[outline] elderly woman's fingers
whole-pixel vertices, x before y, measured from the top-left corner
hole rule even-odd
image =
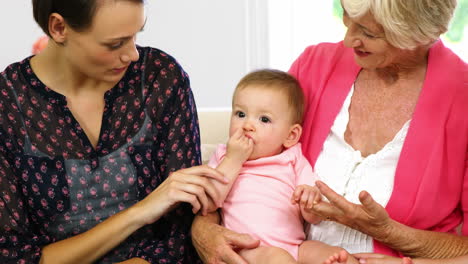
[[[354,257],[358,259],[377,258],[382,258],[386,257],[385,255],[374,253],[357,253],[352,255],[354,256]]]
[[[317,181],[316,184],[317,188],[320,190],[321,194],[327,198],[329,202],[338,208],[345,211],[352,210],[353,204],[348,201],[341,195],[340,195],[334,191],[327,185],[321,181]]]
[[[308,210],[312,212],[318,216],[326,220],[334,220],[339,219],[342,214],[343,214],[341,211],[331,204],[327,202],[321,201],[320,203],[314,204],[312,208],[306,210]]]
[[[359,195],[359,199],[361,203],[364,207],[367,212],[375,213],[376,212],[380,212],[385,209],[382,206],[376,202],[368,192],[364,191],[362,191]]]
[[[228,232],[225,234],[225,238],[229,245],[233,246],[236,249],[250,249],[255,248],[259,246],[259,241],[253,238],[247,234],[241,234],[233,232]],[[248,263],[233,250],[229,248],[230,249],[225,251],[223,257],[222,255],[222,260],[228,264],[246,264]]]
[[[329,187],[328,185],[321,181],[316,181],[316,186],[322,195],[327,198],[330,203],[335,204],[339,204],[343,202],[339,202],[344,199],[344,198]]]
[[[373,258],[363,259],[359,259],[359,263],[362,264],[410,264],[414,263],[410,260],[412,259],[406,258],[401,259],[399,258],[389,257],[387,258]]]
[[[393,232],[392,221],[384,207],[375,201],[369,193],[363,190],[359,195],[360,202],[362,203],[362,207],[368,219],[368,222],[373,224],[367,226],[371,227],[373,226],[375,230],[368,229],[368,232],[372,233],[374,238],[385,238],[388,234]],[[366,224],[364,222],[364,227]]]
[[[217,224],[206,221],[205,219],[215,216],[211,214],[206,218],[198,216],[196,217],[192,226],[192,240],[197,251],[204,263],[213,264],[223,263],[230,264],[247,264],[247,262],[235,252],[241,249],[256,248],[260,242],[249,235],[236,233]]]

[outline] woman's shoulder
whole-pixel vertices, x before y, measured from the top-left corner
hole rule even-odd
[[[328,78],[331,73],[341,74],[342,71],[354,70],[357,66],[354,61],[352,49],[345,47],[341,41],[336,43],[321,43],[307,47],[301,55],[295,60],[290,69],[289,72],[297,78],[307,80],[307,82],[313,81],[319,83],[320,83],[323,78]],[[312,80],[310,77],[311,75],[315,77]],[[339,67],[336,65],[342,65]]]
[[[318,70],[322,72],[326,69],[333,69],[336,64],[340,63],[344,63],[348,64],[353,62],[353,58],[352,49],[345,47],[342,41],[335,43],[329,43],[327,42],[321,43],[307,47],[303,52],[296,60],[293,64],[291,68],[290,72],[298,74],[297,70],[298,71],[304,71],[308,72]]]
[[[461,93],[467,95],[468,95],[468,63],[465,61],[451,49],[445,46],[443,42],[439,39],[431,48],[429,52],[428,69],[427,71],[428,79],[433,82],[442,83],[446,86],[454,87],[453,91],[460,99]],[[448,92],[448,90],[444,88],[444,92]]]
[[[338,42],[322,42],[308,46],[309,47],[306,47],[305,51],[330,51],[344,49],[345,47],[342,40]]]
[[[141,46],[136,46],[140,54],[140,62],[145,66],[147,70],[156,69],[159,71],[163,68],[166,68],[167,70],[184,72],[182,67],[180,64],[173,56],[162,50],[157,48],[146,46],[145,47]]]
[[[16,62],[9,65],[0,73],[0,88],[2,95],[2,102],[4,103],[8,100],[12,100],[16,102],[14,99],[15,98],[15,94],[23,90],[27,83],[27,79],[24,76],[28,69],[27,65],[29,65],[29,61],[30,57],[28,57],[20,61]]]
[[[348,49],[344,46],[342,41],[334,43],[328,42],[324,42],[306,47],[302,54],[301,53],[301,57],[327,58],[331,58],[336,57],[333,55],[341,55],[342,53],[347,51]]]
[[[0,82],[7,81],[17,81],[18,79],[18,74],[19,74],[21,70],[21,66],[28,62],[30,58],[31,57],[29,57],[17,62],[15,62],[7,66],[0,74],[1,78],[0,77]]]

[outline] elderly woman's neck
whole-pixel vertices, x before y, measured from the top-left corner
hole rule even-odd
[[[375,72],[379,79],[383,80],[386,84],[392,84],[404,80],[412,80],[420,78],[424,78],[427,69],[428,59],[429,47],[420,47],[414,50],[402,51],[401,56],[402,60],[401,62],[392,64],[387,67],[375,69]]]

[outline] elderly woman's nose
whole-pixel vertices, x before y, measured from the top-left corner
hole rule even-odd
[[[348,29],[345,36],[344,41],[345,46],[353,48],[358,47],[362,45],[362,42],[359,36],[349,28]]]

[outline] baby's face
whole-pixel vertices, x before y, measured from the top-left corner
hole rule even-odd
[[[242,129],[245,136],[251,138],[254,144],[254,148],[249,160],[276,155],[283,151],[285,142],[293,125],[289,106],[286,97],[282,92],[264,86],[250,85],[236,92],[233,99],[233,106],[230,124],[230,137],[238,129]]]

